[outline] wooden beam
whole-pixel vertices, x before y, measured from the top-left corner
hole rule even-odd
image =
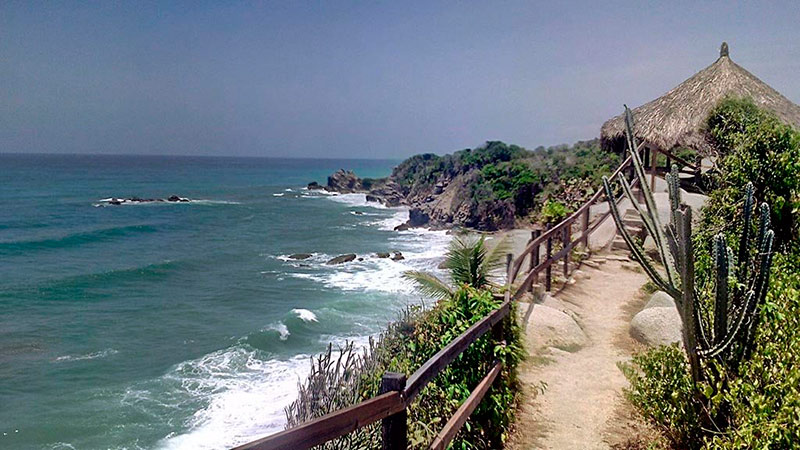
[[[502,370],[502,362],[497,362],[487,375],[478,385],[450,419],[434,440],[430,448],[432,450],[443,450],[454,439],[458,432],[484,397],[494,381]]]
[[[234,448],[233,450],[304,450],[331,440],[404,410],[406,405],[399,392],[390,392],[365,401],[353,406],[336,411],[289,429]]]
[[[407,403],[411,402],[427,384],[431,380],[474,342],[489,330],[492,326],[500,321],[508,315],[510,310],[510,301],[505,301],[498,309],[474,324],[463,333],[438,352],[421,366],[416,372],[409,377],[403,397]]]

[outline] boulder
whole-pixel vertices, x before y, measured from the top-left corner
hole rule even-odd
[[[399,252],[395,252],[391,259],[394,261],[398,261],[403,260],[405,259],[401,252],[397,251]]]
[[[319,182],[313,181],[309,183],[308,182],[307,189],[310,190],[316,190],[323,189],[323,186],[318,183]]]
[[[288,256],[289,259],[298,260],[304,260],[312,257],[314,255],[307,253],[296,253]]]
[[[682,325],[681,320],[675,307],[651,307],[643,310],[636,315],[631,322],[630,327],[630,333],[633,338],[640,342],[650,346],[668,345],[677,342],[681,342]]]
[[[388,258],[390,257],[390,253],[386,252],[379,252],[375,255],[379,258]]]
[[[660,257],[659,251],[654,240],[649,234],[643,241],[643,248],[645,252],[648,256],[658,262]]]
[[[430,216],[424,211],[421,208],[417,207],[409,209],[409,219],[407,223],[413,226],[417,227],[422,226],[426,224],[430,221]]]
[[[676,306],[673,298],[663,291],[655,291],[651,296],[644,308],[645,309],[657,307],[669,307],[676,308]]]
[[[361,179],[356,176],[354,172],[341,169],[328,177],[327,184],[327,190],[335,192],[346,193],[351,193],[363,190]]]
[[[409,223],[407,222],[404,223],[399,225],[395,227],[394,226],[394,231],[405,231],[410,229],[411,227]]]
[[[554,308],[535,303],[528,322],[528,334],[527,339],[529,348],[534,349],[548,346],[571,352],[577,350],[588,343],[588,338],[576,321],[567,314]]]
[[[356,254],[345,254],[333,258],[326,262],[326,264],[331,265],[341,264],[343,263],[350,262],[356,259]]]
[[[369,202],[380,202],[380,198],[372,194],[366,194],[366,201]]]

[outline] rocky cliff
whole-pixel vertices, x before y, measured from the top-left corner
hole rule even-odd
[[[464,227],[488,231],[512,228],[518,218],[527,216],[534,209],[536,196],[548,189],[556,193],[565,179],[575,179],[590,185],[593,179],[598,185],[600,176],[616,165],[613,155],[604,153],[595,141],[581,142],[571,147],[563,146],[529,151],[517,146],[495,141],[475,149],[468,149],[443,156],[424,154],[414,156],[399,164],[388,177],[379,179],[361,178],[351,171],[342,169],[329,176],[325,187],[313,181],[308,185],[308,189],[324,189],[331,192],[346,193],[363,192],[368,201],[379,202],[389,207],[404,206],[409,207],[409,222],[402,227],[426,227],[437,229]]]

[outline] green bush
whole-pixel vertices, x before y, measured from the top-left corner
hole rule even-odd
[[[558,201],[551,200],[547,200],[541,209],[540,216],[543,222],[552,224],[557,223],[566,218],[569,212],[564,204]]]
[[[725,400],[733,406],[733,424],[729,430],[714,436],[708,448],[738,449],[742,448],[785,449],[800,444],[800,255],[780,255],[775,256],[775,266],[766,305],[764,321],[757,335],[757,346],[752,359],[741,368],[739,378],[733,379]]]
[[[796,448],[800,442],[800,300],[800,247],[797,236],[800,213],[798,198],[800,191],[800,133],[745,100],[726,100],[715,109],[708,121],[710,134],[719,154],[719,172],[713,179],[716,188],[710,195],[694,237],[696,282],[699,295],[710,303],[714,293],[711,237],[720,232],[732,238],[742,226],[741,199],[748,181],[754,182],[757,203],[772,203],[772,228],[780,245],[775,255],[765,304],[759,311],[760,324],[756,329],[754,352],[739,367],[726,372],[721,365],[711,363],[706,369],[708,383],[697,386],[693,396],[684,353],[676,347],[653,349],[636,357],[624,370],[632,384],[628,397],[637,409],[669,438],[677,448],[740,449],[748,448],[771,449]],[[708,308],[701,313],[701,321],[713,321],[712,311]],[[735,273],[730,280],[735,283]]]
[[[772,222],[778,247],[785,245],[797,239],[800,213],[800,132],[785,124],[772,114],[760,109],[751,100],[727,99],[713,110],[708,120],[708,130],[718,154],[719,175],[713,180],[717,187],[710,196],[707,210],[712,211],[704,220],[704,226],[710,234],[726,230],[726,225],[734,221],[739,210],[738,203],[743,196],[746,183],[753,182],[755,189],[755,197],[759,203],[766,202],[772,207]]]
[[[631,363],[620,364],[621,369],[630,383],[630,388],[624,391],[626,398],[632,403],[642,416],[650,422],[677,448],[700,448],[703,434],[698,418],[703,414],[702,405],[695,397],[694,387],[683,350],[676,345],[659,347],[634,356]]]
[[[351,347],[345,348],[337,359],[325,354],[314,360],[314,368],[322,364],[325,370],[316,370],[300,387],[300,396],[287,410],[289,427],[335,410],[349,406],[377,395],[383,372],[390,371],[411,374],[433,355],[472,325],[498,307],[501,303],[487,290],[479,290],[463,285],[450,298],[440,301],[429,311],[410,310],[400,321],[391,325],[385,334],[361,354]],[[428,385],[412,403],[409,409],[409,429],[410,448],[426,448],[439,431],[497,360],[503,362],[502,373],[453,442],[453,448],[502,448],[513,416],[517,389],[516,368],[522,356],[520,329],[514,319],[503,322],[503,344],[495,345],[488,333],[475,342]],[[376,449],[381,448],[379,422],[324,445],[318,448]],[[517,317],[513,307],[510,318]]]

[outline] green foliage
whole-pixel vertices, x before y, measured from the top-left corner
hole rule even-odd
[[[729,358],[714,358],[704,362],[704,381],[695,384],[693,395],[687,395],[687,363],[677,350],[654,349],[635,358],[633,366],[625,368],[632,385],[629,400],[668,436],[678,448],[738,449],[749,448],[776,449],[795,448],[800,440],[800,284],[800,247],[796,246],[797,206],[780,212],[765,210],[762,202],[769,200],[782,204],[780,199],[796,198],[800,172],[797,168],[797,133],[757,108],[750,101],[727,100],[716,109],[709,120],[709,130],[720,152],[719,171],[715,178],[717,189],[710,194],[699,229],[693,239],[697,297],[701,299],[698,320],[722,331],[730,315],[745,307],[738,301],[732,307],[722,308],[718,298],[726,292],[747,290],[756,269],[770,275],[768,284],[764,279],[766,299],[757,303],[752,316],[744,325],[750,329],[741,345],[731,347]],[[771,222],[784,243],[774,255],[772,270],[757,267],[767,253],[760,244],[751,249],[746,243],[750,240],[760,241],[765,224]],[[749,217],[756,203],[762,203],[758,222]],[[674,392],[669,398],[664,394],[670,390]],[[707,338],[714,341],[716,331]],[[727,249],[727,242],[737,243]]]
[[[290,426],[364,400],[377,395],[382,374],[387,371],[411,374],[433,355],[476,322],[501,305],[488,290],[480,290],[464,285],[455,290],[452,297],[440,301],[427,313],[416,309],[406,313],[400,321],[391,325],[384,335],[361,354],[349,347],[345,348],[337,359],[325,354],[312,362],[324,370],[314,370],[308,380],[300,386],[301,396],[286,410]],[[522,357],[521,333],[515,319],[503,321],[502,343],[493,342],[489,333],[479,339],[426,387],[412,403],[409,410],[409,424],[410,449],[426,448],[439,431],[497,360],[503,362],[503,370],[489,392],[453,442],[453,448],[502,448],[513,414],[517,388],[516,368]],[[379,422],[318,448],[381,449]],[[510,318],[517,317],[513,307]]]
[[[727,99],[713,110],[708,120],[708,130],[719,155],[718,163],[719,173],[714,179],[717,188],[711,195],[706,210],[713,212],[705,216],[703,226],[711,233],[726,232],[728,224],[738,219],[737,210],[738,200],[743,197],[745,185],[749,182],[754,183],[756,203],[768,202],[772,208],[772,218],[778,248],[797,240],[800,227],[800,132],[785,124],[772,114],[760,109],[751,100]]]
[[[630,388],[624,391],[626,397],[635,407],[642,416],[656,426],[675,448],[701,448],[703,432],[698,419],[703,413],[702,404],[696,400],[694,386],[683,351],[675,345],[658,347],[645,353],[635,355],[630,363],[621,363],[620,368],[630,383]]]
[[[790,448],[800,442],[800,254],[780,255],[775,256],[775,269],[764,311],[765,317],[756,338],[757,345],[752,358],[743,365],[737,378],[730,381],[730,388],[725,394],[725,402],[731,405],[733,418],[731,427],[723,433],[714,436],[708,447],[731,449],[750,448],[781,449]]]
[[[479,289],[491,287],[490,272],[502,267],[503,261],[507,248],[506,241],[501,241],[490,251],[485,243],[485,237],[481,236],[477,239],[468,235],[463,235],[452,238],[445,256],[444,267],[448,271],[450,280],[455,286],[465,285]],[[447,283],[430,273],[417,271],[408,271],[404,273],[404,278],[413,282],[421,294],[439,300],[451,297],[454,291]]]
[[[555,224],[566,218],[569,212],[564,204],[553,200],[547,200],[541,210],[540,215],[542,219],[545,223]]]

